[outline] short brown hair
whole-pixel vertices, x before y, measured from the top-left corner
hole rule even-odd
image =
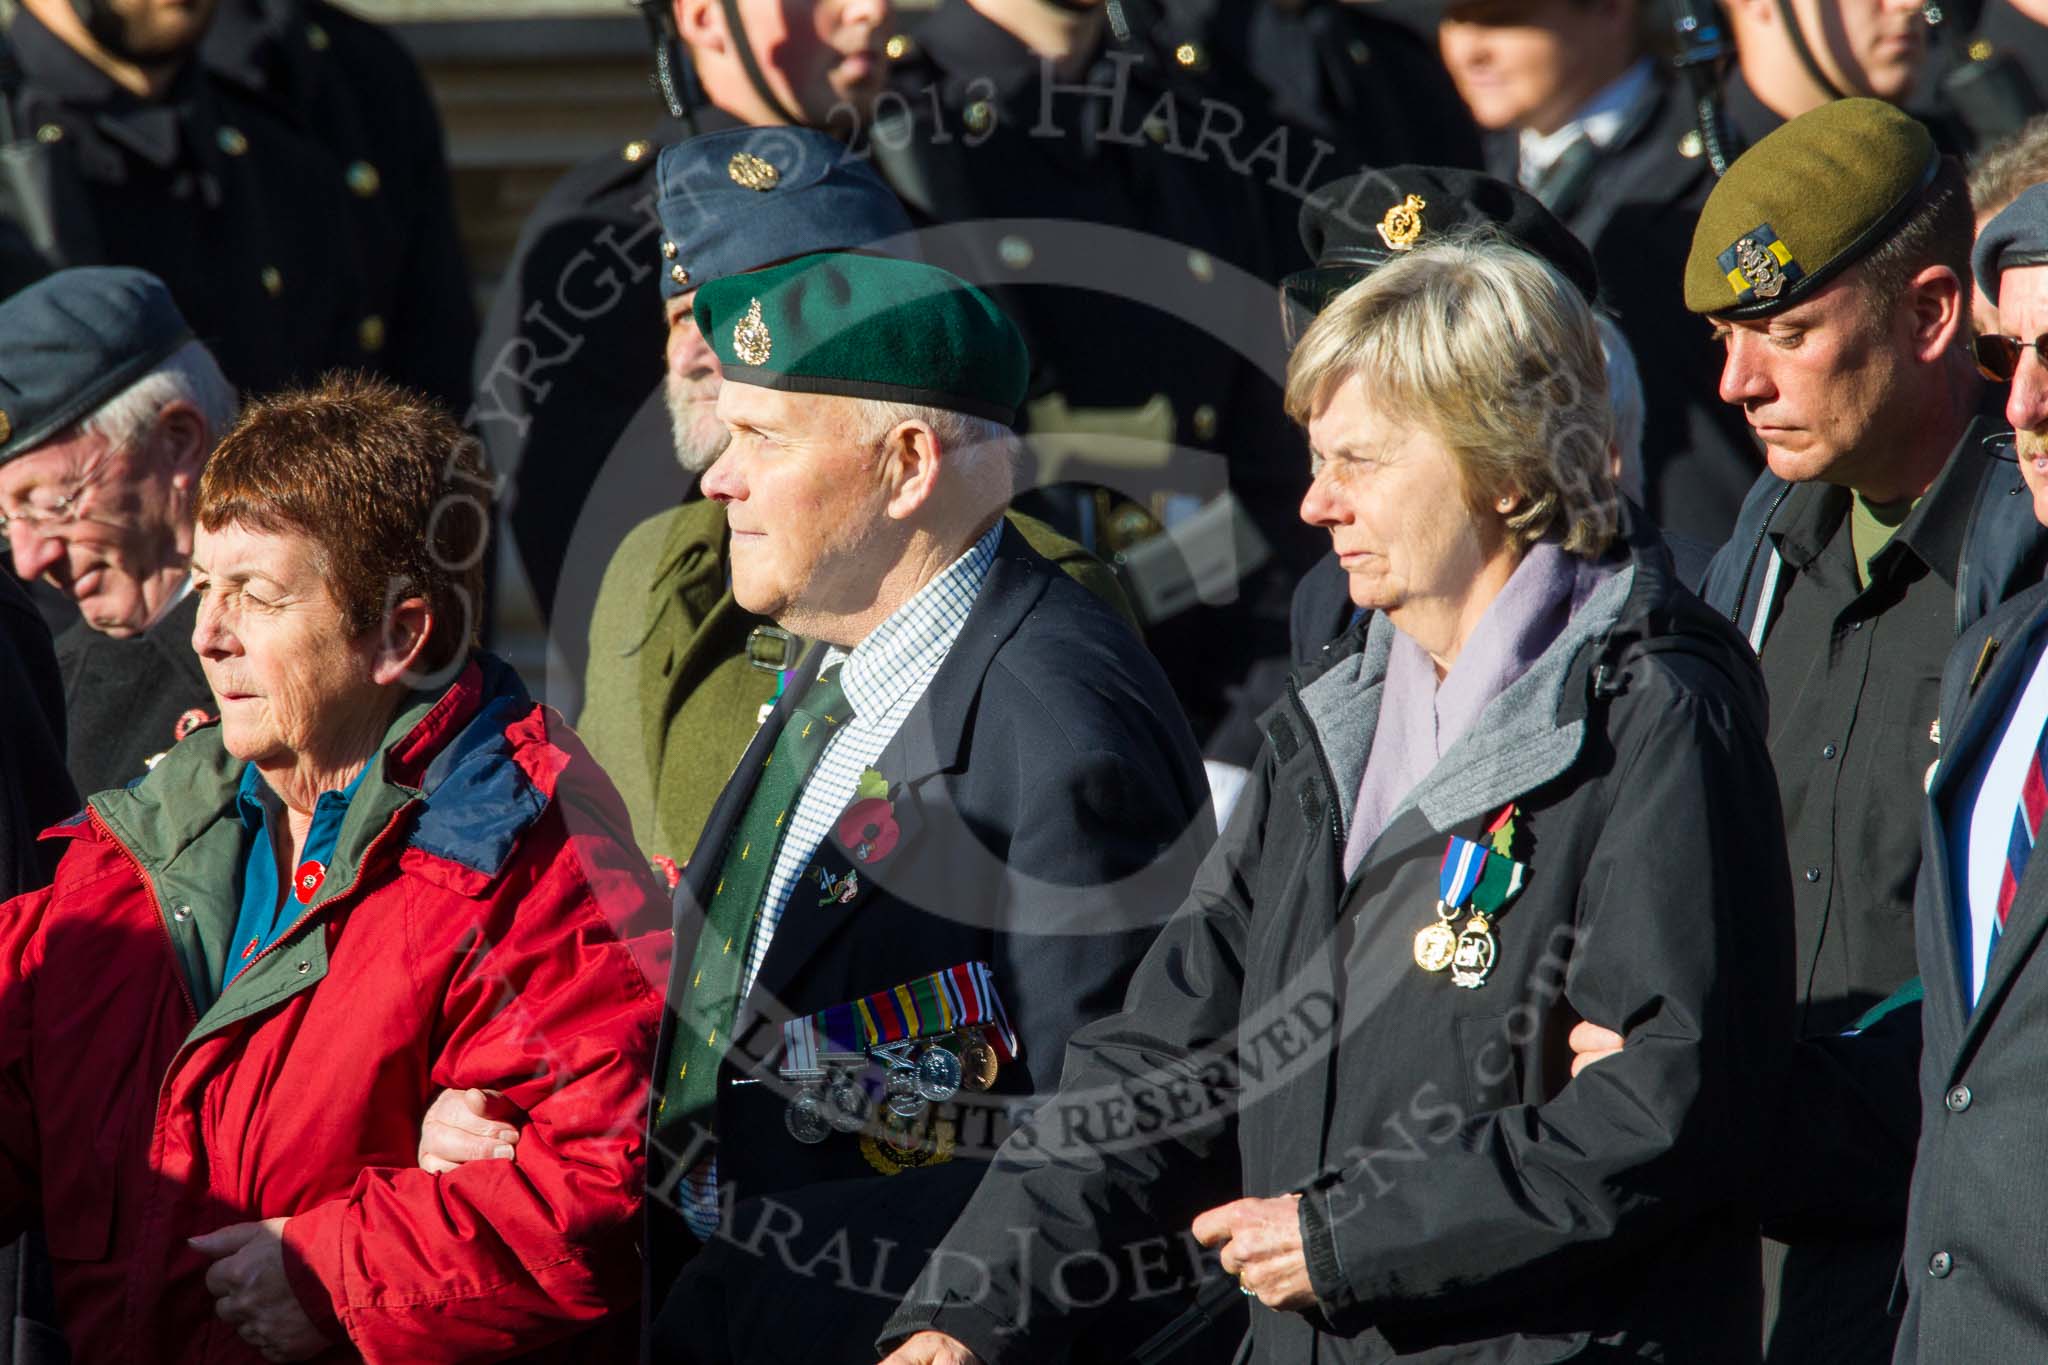
[[[1913,277],[1932,265],[1946,267],[1956,275],[1965,292],[1965,312],[1971,279],[1970,256],[1975,236],[1968,185],[1959,162],[1944,155],[1935,176],[1919,203],[1886,239],[1856,265],[1874,316],[1889,318]]]
[[[211,456],[200,481],[196,518],[210,532],[234,523],[267,533],[296,532],[318,543],[336,600],[358,636],[381,625],[390,606],[410,595],[426,598],[435,618],[419,666],[434,673],[463,658],[478,642],[493,485],[481,447],[436,402],[374,376],[339,371],[308,388],[283,393],[251,403]]]

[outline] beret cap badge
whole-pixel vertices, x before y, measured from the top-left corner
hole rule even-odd
[[[1774,299],[1782,291],[1785,282],[1783,272],[1775,261],[1751,238],[1745,237],[1736,244],[1737,271],[1759,298]]]
[[[1803,276],[1800,266],[1769,224],[1764,224],[1745,234],[1720,255],[1718,262],[1730,288],[1742,303],[1777,300],[1791,284]]]
[[[781,179],[780,171],[771,163],[748,152],[737,152],[730,159],[727,166],[728,175],[736,183],[745,188],[764,192],[774,189]]]
[[[733,335],[734,352],[746,364],[756,366],[767,364],[772,351],[772,337],[764,320],[759,299],[754,297],[750,302],[747,312],[735,325]]]
[[[12,434],[12,423],[5,410],[0,408],[0,444],[5,444],[10,438]]]
[[[1386,212],[1378,226],[1378,234],[1389,249],[1397,251],[1411,250],[1420,239],[1423,231],[1422,210],[1427,207],[1426,201],[1418,195],[1408,194],[1402,203],[1391,206]]]

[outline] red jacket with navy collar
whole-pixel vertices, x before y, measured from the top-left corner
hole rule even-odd
[[[284,1216],[287,1272],[302,1305],[345,1357],[404,1362],[496,1360],[561,1346],[635,1300],[640,1282],[635,1241],[643,1178],[642,1114],[669,947],[666,900],[635,851],[617,793],[558,716],[530,700],[509,667],[480,655],[445,690],[405,705],[349,807],[330,867],[293,926],[222,991],[242,848],[233,795],[242,768],[211,727],[186,739],[134,788],[95,795],[84,812],[45,836],[69,840],[52,886],[0,905],[0,1234],[43,1217],[65,1331],[80,1362],[253,1362],[259,1358],[215,1313],[203,1256],[185,1239],[230,1224]],[[438,1176],[416,1167],[420,1120],[442,1088],[498,1088],[529,1114],[515,1160],[478,1161]]]

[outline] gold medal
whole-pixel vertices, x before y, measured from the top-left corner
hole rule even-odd
[[[1490,922],[1485,915],[1475,913],[1456,938],[1455,955],[1452,962],[1452,978],[1455,985],[1470,989],[1483,985],[1495,963],[1497,944],[1490,930]]]
[[[1427,972],[1439,972],[1451,965],[1458,945],[1458,936],[1445,919],[1439,919],[1418,933],[1414,941],[1414,957],[1417,965]]]
[[[998,1059],[992,1047],[980,1037],[974,1037],[966,1044],[960,1055],[962,1088],[972,1092],[987,1091],[994,1083],[998,1073]]]

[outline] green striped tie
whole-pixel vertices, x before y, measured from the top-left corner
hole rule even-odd
[[[678,1014],[678,1027],[658,1079],[663,1093],[656,1111],[656,1138],[671,1151],[686,1150],[690,1122],[707,1120],[715,1098],[718,1067],[739,1001],[739,993],[765,890],[806,781],[834,731],[851,717],[836,665],[819,675],[791,716],[764,764],[753,796],[727,846]]]

